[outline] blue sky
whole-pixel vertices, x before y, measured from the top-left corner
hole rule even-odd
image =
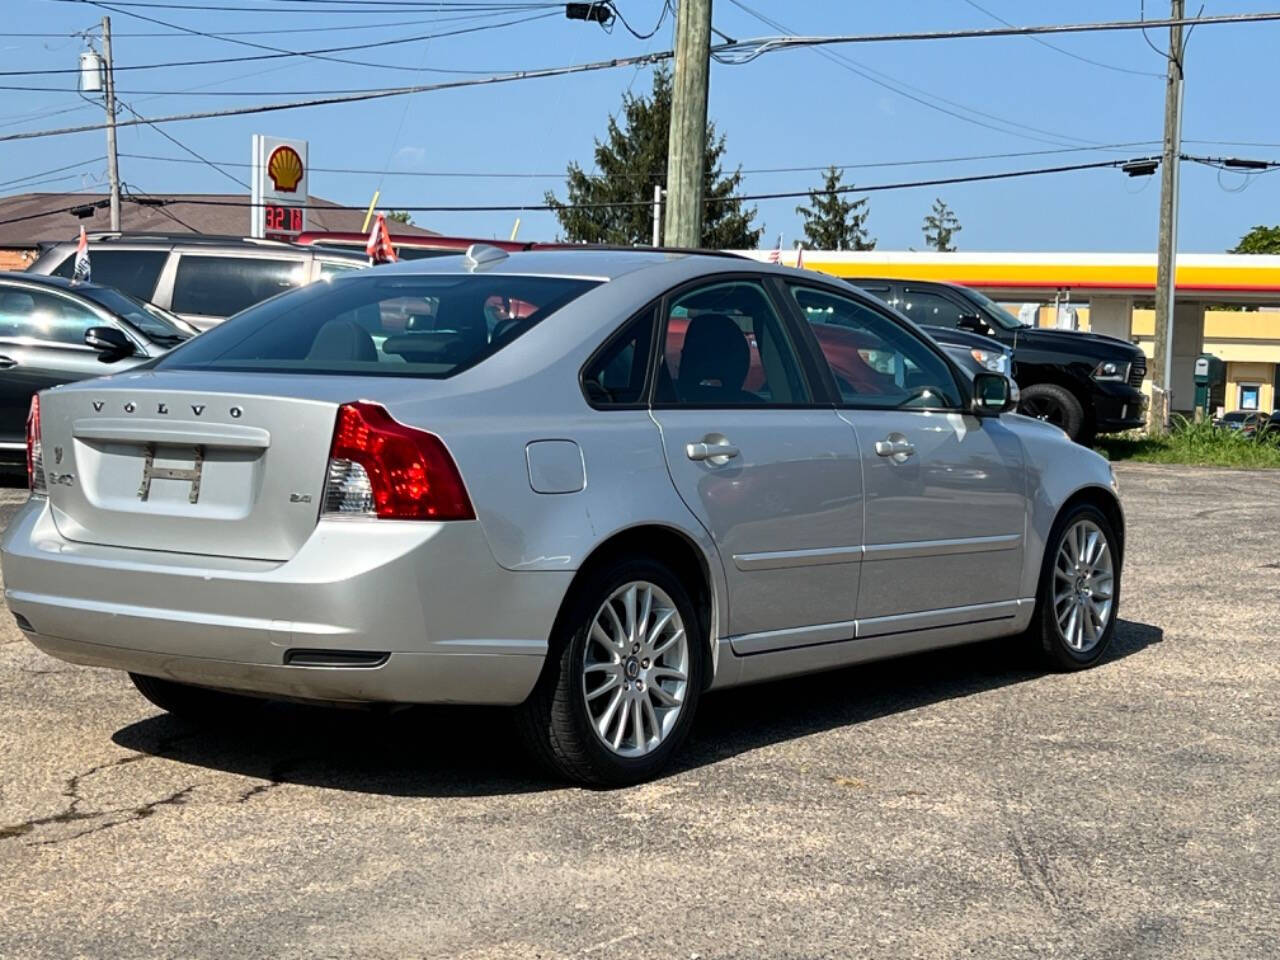
[[[744,65],[713,65],[709,113],[728,140],[727,160],[748,170],[920,160],[1156,140],[1161,132],[1164,80],[1089,64],[1022,37],[857,45],[834,48],[859,70],[965,119],[931,108],[807,49],[773,53]],[[253,132],[309,139],[311,166],[358,168],[366,174],[311,173],[312,194],[363,206],[380,184],[383,208],[436,204],[537,203],[548,187],[563,196],[563,169],[571,159],[590,167],[592,142],[626,90],[647,90],[651,69],[626,69],[266,115],[176,123],[164,129],[211,160],[247,161]],[[150,116],[279,99],[282,93],[419,83],[451,75],[422,70],[509,70],[596,60],[670,48],[670,18],[650,41],[636,40],[619,25],[611,32],[556,16],[522,25],[343,55],[410,69],[379,69],[298,58],[117,73],[122,98]],[[956,243],[967,250],[1148,251],[1155,247],[1159,177],[1134,180],[1104,169],[1021,180],[873,193],[869,225],[882,250],[922,246],[920,223],[936,195],[948,201],[964,224]],[[210,0],[206,6],[254,6],[270,13],[128,7],[112,13],[116,65],[254,55],[257,51],[210,38],[130,36],[163,29],[123,14],[128,9],[209,33],[344,26],[338,31],[240,37],[251,42],[302,50],[374,41],[514,19],[512,14],[458,22],[459,12],[285,13],[281,0]],[[1232,140],[1240,145],[1186,143],[1187,152],[1280,160],[1273,64],[1280,23],[1199,27],[1189,41],[1183,136],[1190,140]],[[1180,250],[1220,253],[1256,222],[1280,223],[1280,173],[1250,178],[1187,163],[1183,168]],[[800,34],[866,33],[995,26],[994,19],[964,0],[745,2]],[[8,0],[0,33],[0,70],[72,68],[84,43],[70,35],[97,23],[104,11],[90,3]],[[138,126],[120,131],[121,176],[146,193],[236,190],[231,181],[202,165],[138,159],[137,154],[190,158],[155,130]],[[72,75],[0,78],[3,83],[64,87],[58,92],[6,92],[0,100],[0,133],[92,122],[102,114],[78,100]],[[1155,152],[1155,146],[848,171],[846,182],[872,184],[1052,165]],[[104,134],[95,132],[0,144],[0,182],[103,155]],[[980,0],[991,14],[1024,24],[1136,18],[1138,0]],[[1110,67],[1162,75],[1164,60],[1135,32],[1050,37],[1055,46]],[[421,225],[455,235],[506,236],[516,215],[507,213],[417,214]],[[782,231],[787,247],[801,234],[795,199],[757,204],[768,247]],[[735,39],[776,33],[728,0],[715,0],[714,25]],[[748,193],[807,189],[820,181],[818,172],[746,173]],[[79,189],[103,182],[104,161],[72,169],[70,179],[2,191]],[[631,25],[647,32],[659,18],[660,0],[618,0]],[[520,238],[551,239],[558,226],[549,213],[524,213]],[[1260,0],[1206,0],[1205,14],[1267,10],[1276,6]],[[379,171],[553,174],[549,177],[489,178],[385,175]],[[195,89],[260,93],[244,97],[202,96]],[[1167,14],[1167,4],[1152,0],[1147,15]],[[1152,30],[1151,40],[1163,47],[1168,30]],[[415,25],[362,27],[411,20]]]

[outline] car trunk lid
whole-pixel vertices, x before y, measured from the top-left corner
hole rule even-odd
[[[219,393],[158,387],[154,389],[59,389],[42,396],[42,433],[54,519],[60,534],[75,541],[132,548],[283,561],[293,556],[317,525],[338,402],[320,397]]]

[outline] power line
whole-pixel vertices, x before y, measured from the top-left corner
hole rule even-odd
[[[841,187],[829,193],[865,193],[1013,179],[1109,168],[1116,169],[1127,163],[1154,159],[1150,156],[1123,160],[1110,160],[1009,171],[867,185]],[[398,209],[413,213],[476,213],[623,208],[651,205],[651,200],[636,200],[579,204],[551,204],[547,203],[464,205],[398,205]],[[704,197],[704,203],[732,203],[809,197],[812,190],[803,190],[731,195],[722,197]],[[251,207],[251,201],[234,199],[221,200],[197,198],[180,198],[169,202],[179,205],[225,207]],[[74,208],[66,207],[0,221],[1,226],[70,211]],[[300,208],[326,211],[343,210],[361,212],[364,207],[320,204],[299,204]]]
[[[1151,27],[1212,25],[1272,22],[1280,20],[1280,11],[1190,17],[1137,20],[1107,21],[1052,25],[1023,26],[939,31],[921,31],[878,34],[760,38],[722,45],[713,49],[720,55],[734,58],[723,62],[746,63],[767,52],[794,47],[810,47],[845,44],[992,38],[997,37],[1135,30],[1144,30]]]
[[[449,80],[428,84],[368,91],[360,93],[227,108],[150,118],[149,124],[264,113],[310,107],[359,102],[412,94],[467,87],[501,84],[530,79],[538,79],[655,63],[671,59],[672,51],[665,51],[559,67],[520,71],[477,78]],[[0,142],[48,137],[103,129],[105,124],[97,123],[40,131],[23,131],[0,136]],[[143,122],[136,120],[117,121],[117,126],[132,126]]]
[[[119,14],[177,30],[183,34],[205,38],[288,56],[303,56],[318,60],[381,69],[385,68],[401,70],[412,69],[419,73],[422,68],[412,68],[400,65],[390,65],[292,50],[238,39],[231,36],[198,30],[149,16],[132,12],[97,0],[80,0],[95,6]],[[483,19],[495,14],[450,18],[463,21]],[[544,19],[555,14],[542,14],[528,19]],[[498,28],[503,24],[487,24],[486,27]],[[471,73],[480,71],[462,70],[453,72]],[[403,41],[393,40],[384,42],[389,44]],[[431,72],[446,72],[434,68]],[[423,41],[429,44],[430,36]]]
[[[1159,140],[1103,144],[1093,147],[1069,147],[1054,149],[978,154],[936,158],[854,162],[844,163],[835,162],[818,165],[757,168],[746,168],[738,171],[745,175],[764,175],[788,173],[822,172],[833,166],[843,170],[906,167],[1000,159],[1009,159],[1159,145]],[[311,173],[343,174],[347,175],[474,179],[529,179],[533,180],[562,179],[566,172],[492,171],[458,170],[448,171],[385,171],[359,168],[310,166]],[[184,158],[124,152],[121,156],[131,159],[187,164],[198,164],[205,161]],[[632,173],[621,171],[610,176],[649,180],[662,177],[661,173]],[[210,161],[222,166],[248,168],[253,166],[245,161]],[[603,175],[594,171],[584,175],[600,180]]]
[[[1151,77],[1163,80],[1163,74],[1150,71],[1136,70],[1099,61],[1080,55],[1035,36],[1030,36],[1033,41],[1049,49],[1081,62],[1112,71],[1133,75]],[[977,3],[976,0],[964,0],[967,4],[994,20],[1010,27],[1015,25]]]
[[[275,7],[231,5],[223,3],[175,2],[136,2],[132,0],[120,0],[119,6],[140,9],[167,9],[212,12],[256,13],[277,15],[283,13],[363,14],[421,12],[435,12],[464,9],[471,11],[501,12],[506,13],[532,9],[562,9],[563,3],[456,4],[452,3],[409,3],[386,9],[361,5],[354,8],[340,8],[320,10],[306,7]],[[51,2],[72,3],[84,3],[88,0],[51,0]],[[306,0],[290,0],[295,3],[302,3]]]
[[[403,26],[420,26],[429,24],[469,20],[500,16],[504,12],[487,13],[363,24],[343,24],[306,27],[289,27],[270,29],[242,30],[222,30],[218,32],[219,37],[285,35],[335,32],[340,31],[346,33],[360,30],[387,29]],[[154,38],[161,37],[178,38],[192,35],[179,28],[171,31],[112,31],[114,37],[141,38]],[[55,39],[77,39],[85,36],[83,31],[71,34],[63,33],[22,32],[18,33],[0,32],[0,37]],[[120,10],[123,15],[140,16]]]
[[[1061,132],[1035,127],[985,112],[912,85],[872,68],[841,53],[818,47],[812,51],[818,55],[868,81],[929,109],[974,125],[1008,135],[1013,135],[1037,142],[1063,146],[1065,141],[1088,142]],[[748,6],[740,0],[729,0],[733,4],[768,26],[785,34],[795,36],[794,32],[781,23]],[[997,126],[941,106],[937,100],[959,110],[985,117],[1004,126]],[[1028,135],[1017,130],[1027,130],[1037,135]],[[1005,126],[1017,129],[1006,131]]]
[[[122,100],[118,103],[134,116],[146,123],[153,130],[195,158],[195,162],[202,163],[243,188],[250,189],[249,184],[228,173],[217,164],[211,161],[170,134],[161,127],[151,123],[130,105]]]
[[[301,51],[294,51],[249,43],[245,41],[228,41],[261,48],[272,52],[246,56],[163,62],[147,64],[118,65],[114,68],[115,72],[240,63],[274,59],[282,56],[327,59],[324,55],[355,50],[381,48],[508,27],[556,16],[554,11],[500,22],[417,36]],[[79,68],[58,68],[37,70],[0,71],[0,76],[23,76],[80,74]],[[89,0],[57,0],[57,2],[75,2],[101,7],[119,13],[127,13],[112,6]],[[339,61],[384,69],[418,69],[388,64]]]
[[[76,162],[5,181],[0,182],[0,188],[8,187],[35,178],[44,177],[87,165],[104,161],[106,156],[98,156]]]

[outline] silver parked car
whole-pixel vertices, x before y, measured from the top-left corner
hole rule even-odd
[[[631,783],[658,773],[684,739],[703,691],[1005,635],[1022,634],[1060,670],[1097,663],[1116,630],[1124,523],[1110,466],[1051,426],[1009,413],[1009,380],[992,372],[966,376],[905,317],[838,280],[726,256],[586,249],[514,253],[474,246],[466,256],[425,260],[332,278],[262,304],[134,371],[40,393],[28,432],[33,495],[3,538],[5,598],[19,626],[40,649],[71,662],[125,669],[155,705],[192,716],[246,708],[231,692],[326,701],[520,704],[523,732],[540,756],[568,777],[594,784]]]

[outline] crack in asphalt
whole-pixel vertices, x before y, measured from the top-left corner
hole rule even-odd
[[[190,785],[163,798],[136,806],[113,808],[95,811],[83,811],[79,808],[85,799],[80,795],[81,786],[85,780],[101,772],[151,758],[163,758],[164,751],[194,734],[185,734],[158,743],[155,753],[137,752],[97,765],[71,776],[65,781],[61,794],[68,802],[66,808],[58,813],[0,827],[0,840],[13,839],[31,834],[37,827],[53,824],[71,823],[125,813],[129,816],[76,833],[69,837],[33,842],[31,846],[62,843],[128,822],[147,818],[153,814],[157,807],[182,804],[197,784]]]
[[[113,814],[126,813],[125,817],[95,826],[66,837],[32,842],[29,846],[50,845],[57,845],[68,842],[127,823],[143,820],[153,815],[159,807],[184,805],[190,794],[199,784],[191,784],[160,799],[136,806],[103,811],[96,814],[84,814],[83,817],[98,816],[109,816]]]

